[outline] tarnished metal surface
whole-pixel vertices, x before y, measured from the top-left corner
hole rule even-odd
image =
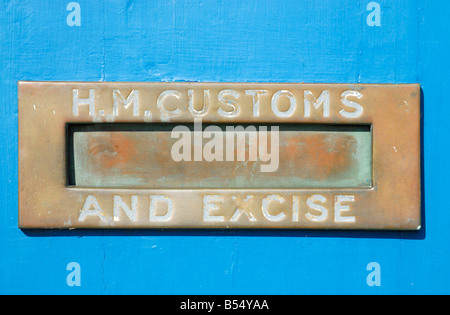
[[[372,171],[371,164],[371,131],[280,131],[279,136],[279,148],[277,169],[272,172],[261,172],[260,166],[262,162],[259,158],[254,161],[236,161],[226,161],[222,155],[219,161],[174,161],[171,157],[171,149],[178,140],[172,138],[170,132],[143,131],[127,132],[120,131],[102,132],[74,132],[74,155],[75,187],[120,188],[283,188],[325,188],[370,187]],[[248,158],[250,148],[247,143],[245,153]],[[192,140],[190,151],[194,153],[194,145]]]
[[[420,228],[420,86],[414,85],[283,84],[241,83],[91,83],[69,82],[19,82],[19,227],[24,228],[309,228],[344,229],[397,229],[414,230]],[[174,147],[168,131],[120,131],[103,130],[70,132],[71,126],[82,123],[107,123],[115,126],[119,123],[162,125],[166,124],[183,125],[192,124],[195,118],[209,125],[254,125],[281,126],[288,123],[295,126],[329,125],[338,126],[371,126],[363,131],[356,129],[339,131],[331,129],[317,131],[280,129],[279,146],[279,167],[270,172],[261,172],[260,161],[175,161],[170,151]]]

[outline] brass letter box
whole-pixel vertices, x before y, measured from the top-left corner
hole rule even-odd
[[[200,228],[357,229],[420,230],[420,85],[251,83],[131,83],[81,82],[23,82],[19,83],[19,228]]]

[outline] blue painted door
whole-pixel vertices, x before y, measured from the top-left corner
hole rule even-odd
[[[127,294],[139,293],[160,294],[395,294],[450,293],[450,209],[447,189],[450,172],[448,120],[450,116],[448,97],[450,77],[450,18],[450,2],[417,0],[400,1],[386,0],[218,1],[86,1],[3,1],[0,8],[0,293]],[[423,96],[422,230],[418,232],[232,231],[23,231],[17,227],[18,188],[17,80],[70,81],[168,81],[359,83],[421,83]]]

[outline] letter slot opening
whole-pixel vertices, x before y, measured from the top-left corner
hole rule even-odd
[[[67,186],[87,188],[142,189],[255,189],[340,188],[372,188],[372,125],[294,124],[235,124],[187,123],[183,124],[163,123],[68,123],[66,127],[67,135]]]

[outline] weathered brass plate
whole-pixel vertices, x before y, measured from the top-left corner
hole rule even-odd
[[[170,131],[159,132],[155,131],[122,131],[74,132],[73,137],[74,163],[74,186],[81,187],[112,188],[147,188],[160,189],[213,188],[217,189],[250,188],[353,188],[370,187],[372,174],[371,151],[372,146],[370,130],[338,131],[334,129],[321,131],[314,129],[306,131],[279,131],[278,163],[273,168],[278,167],[272,172],[261,172],[261,160],[228,161],[223,158],[210,161],[194,161],[178,162],[173,160],[170,155],[171,150],[178,140],[172,139]],[[192,142],[189,151],[194,152],[195,148]],[[246,144],[246,155],[252,149]],[[225,131],[219,135],[225,139]]]
[[[418,230],[420,225],[420,85],[378,85],[259,83],[135,83],[23,82],[19,83],[19,228],[274,228]]]

